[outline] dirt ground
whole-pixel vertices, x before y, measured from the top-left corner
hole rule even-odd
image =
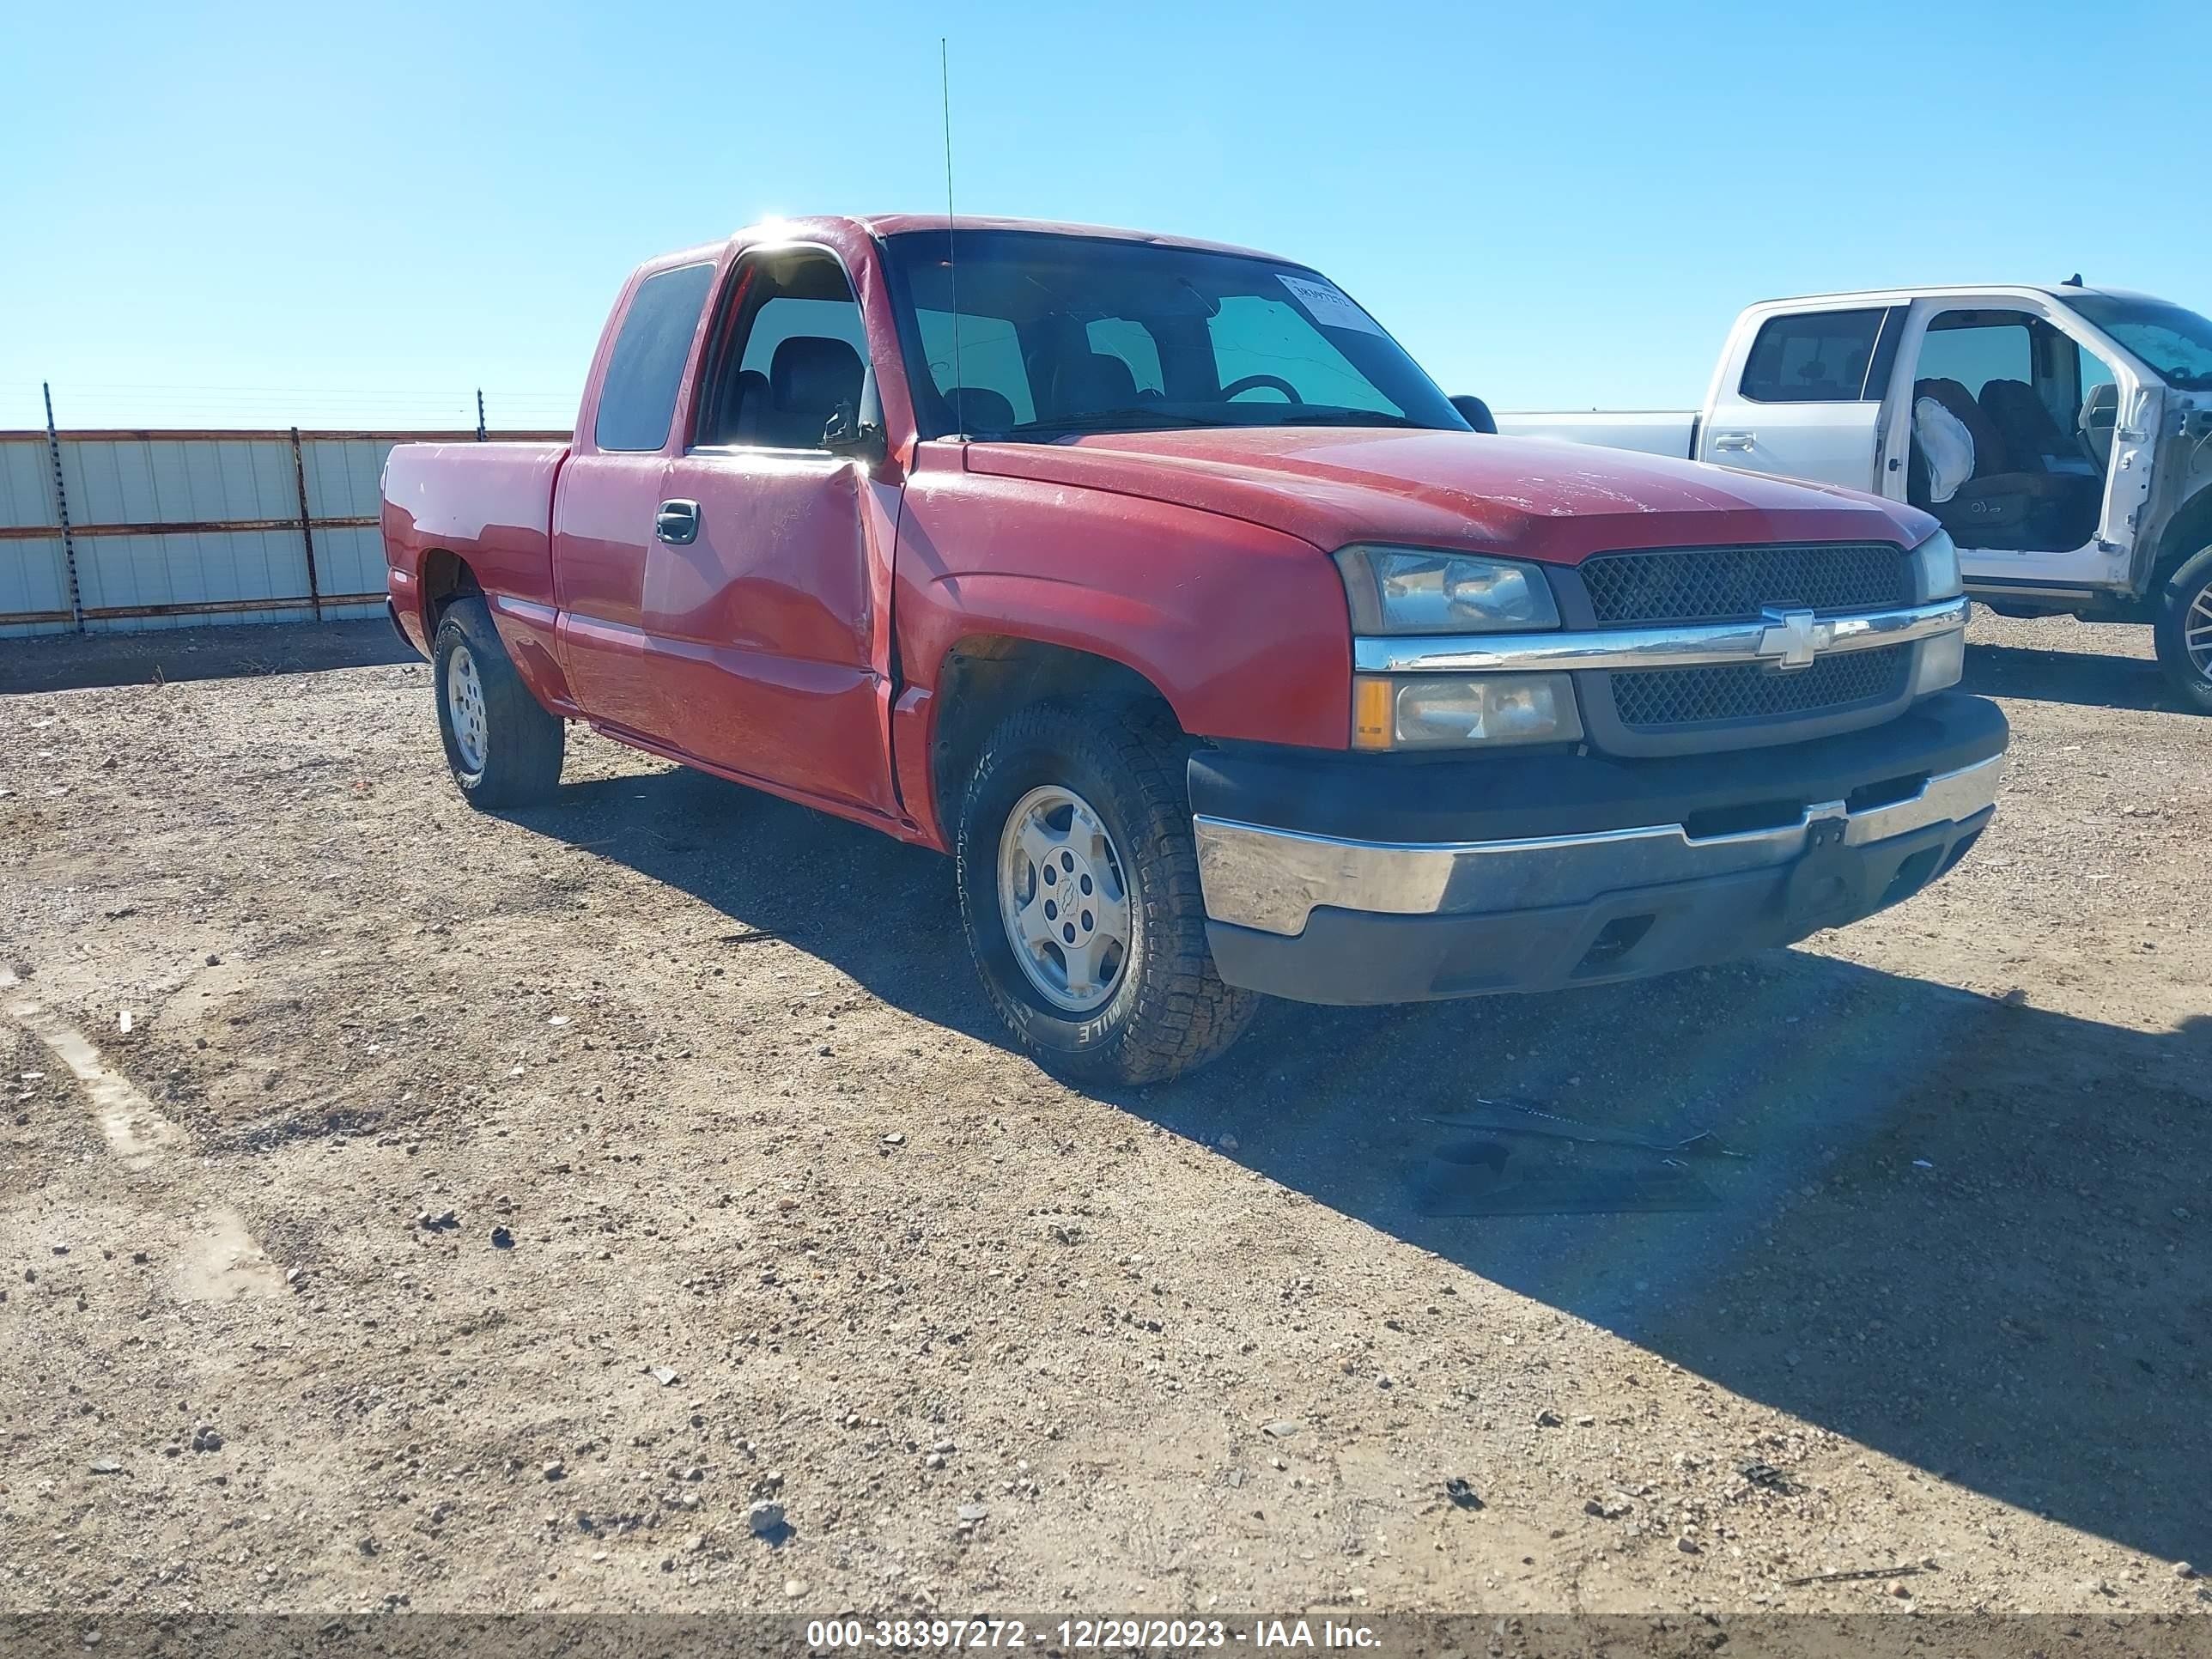
[[[425,669],[401,664],[0,695],[0,1609],[719,1608],[1202,1612],[1316,1607],[1514,1610],[2203,1610],[2212,1551],[2212,723],[2165,708],[2142,632],[1976,617],[1971,682],[2002,697],[2016,731],[1999,818],[1969,864],[1933,891],[1856,929],[1717,971],[1539,998],[1370,1012],[1273,1007],[1227,1063],[1174,1088],[1095,1095],[1052,1082],[1003,1047],[966,958],[944,860],[577,733],[559,806],[501,819],[470,812],[442,775]],[[1439,1125],[1482,1096],[1669,1141],[1707,1130],[1737,1157],[1660,1157]],[[65,683],[68,646],[8,644],[15,685]],[[1498,1214],[1516,1193],[1590,1213]]]

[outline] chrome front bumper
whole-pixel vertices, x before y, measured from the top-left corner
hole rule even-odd
[[[1454,915],[1524,911],[1588,904],[1610,893],[1780,869],[1805,856],[1825,827],[1840,821],[1842,846],[1863,848],[1944,824],[1966,825],[1992,811],[2002,768],[2002,755],[1930,778],[1911,797],[1852,811],[1842,799],[1810,805],[1794,823],[1697,837],[1678,823],[1509,841],[1414,844],[1337,839],[1200,816],[1195,818],[1196,848],[1207,914],[1216,922],[1279,936],[1302,935],[1314,910],[1323,908],[1393,916]]]

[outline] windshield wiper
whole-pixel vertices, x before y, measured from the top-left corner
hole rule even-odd
[[[1212,428],[1255,429],[1292,425],[1375,426],[1418,430],[1443,430],[1411,418],[1378,410],[1336,406],[1269,404],[1244,405],[1266,418],[1248,420],[1213,416],[1145,405],[1084,411],[1060,416],[1040,418],[999,431],[968,433],[969,438],[1009,441],[1117,431]]]
[[[1435,428],[1410,417],[1377,410],[1335,406],[1322,409],[1299,405],[1285,416],[1267,424],[1368,426],[1427,430],[1443,430],[1449,428]]]

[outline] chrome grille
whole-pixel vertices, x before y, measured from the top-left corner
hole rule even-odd
[[[1720,722],[1816,717],[1902,696],[1913,647],[1904,644],[1826,655],[1801,671],[1780,672],[1761,664],[1741,664],[1613,673],[1611,685],[1619,719],[1630,730],[1649,732]]]
[[[1874,610],[1909,605],[1914,601],[1909,556],[1893,544],[1875,543],[1785,544],[1605,553],[1594,556],[1579,567],[1596,622],[1601,624],[1668,624],[1755,620],[1768,608],[1810,609],[1824,613]]]

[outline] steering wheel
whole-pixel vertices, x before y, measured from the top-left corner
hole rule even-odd
[[[1242,378],[1223,389],[1221,395],[1224,401],[1233,400],[1245,392],[1263,387],[1271,387],[1282,392],[1288,402],[1303,405],[1304,400],[1294,386],[1280,377],[1266,374],[1254,374]]]

